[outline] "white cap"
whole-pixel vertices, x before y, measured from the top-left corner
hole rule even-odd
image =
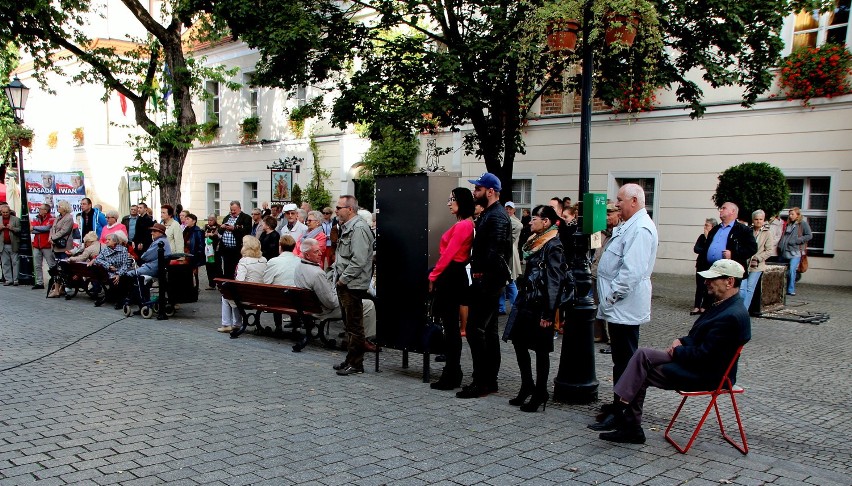
[[[713,263],[711,267],[707,270],[696,273],[701,276],[710,279],[724,277],[744,278],[745,271],[742,265],[735,261],[727,259],[720,259]]]
[[[505,207],[508,207],[515,208],[515,203],[511,201],[507,201],[505,204]]]
[[[285,204],[282,209],[283,212],[296,211],[297,211],[298,207],[295,203],[288,203],[290,204]]]

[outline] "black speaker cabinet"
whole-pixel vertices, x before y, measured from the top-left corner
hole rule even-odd
[[[459,186],[460,173],[432,172],[376,177],[377,236],[376,241],[377,339],[381,345],[396,349],[420,353],[424,352],[425,307],[428,290],[428,273],[438,260],[440,236],[457,220],[449,211],[447,203],[453,189]]]

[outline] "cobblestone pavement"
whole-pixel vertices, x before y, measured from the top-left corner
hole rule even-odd
[[[586,426],[597,405],[548,404],[546,412],[526,414],[507,404],[519,386],[513,351],[505,344],[499,392],[479,400],[458,400],[448,392],[435,392],[419,380],[420,356],[412,355],[410,369],[401,368],[401,353],[389,349],[382,354],[382,373],[337,377],[330,366],[342,360],[342,352],[310,346],[298,355],[290,351],[291,341],[245,335],[234,341],[214,330],[219,321],[218,293],[203,290],[200,303],[183,305],[175,319],[162,321],[127,318],[110,308],[95,308],[87,297],[45,300],[42,291],[0,286],[0,485],[49,484],[222,484],[402,484],[660,484],[775,484],[852,485],[852,413],[849,288],[818,287],[802,282],[790,303],[832,315],[827,323],[816,325],[754,318],[753,339],[742,356],[738,382],[747,389],[740,401],[751,452],[744,457],[721,439],[712,417],[687,455],[678,454],[661,435],[679,400],[673,392],[650,390],[646,410],[647,444],[621,446],[600,441]],[[693,279],[687,276],[656,275],[652,323],[642,327],[641,345],[664,347],[689,329]],[[611,373],[607,355],[596,354],[601,398],[611,395]],[[698,408],[688,410],[686,417],[697,421]],[[551,368],[557,370],[559,344]]]

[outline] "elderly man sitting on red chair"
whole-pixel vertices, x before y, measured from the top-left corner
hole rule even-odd
[[[745,272],[743,266],[733,260],[723,259],[715,262],[710,269],[697,273],[704,278],[708,293],[716,302],[698,318],[687,336],[675,339],[670,347],[664,351],[641,347],[631,358],[624,373],[613,388],[619,398],[615,430],[599,434],[601,439],[613,442],[643,444],[646,438],[641,427],[642,409],[647,387],[652,386],[664,389],[675,389],[685,391],[715,390],[739,348],[751,339],[750,318],[739,295],[739,287]],[[729,373],[731,384],[736,381],[736,364]]]

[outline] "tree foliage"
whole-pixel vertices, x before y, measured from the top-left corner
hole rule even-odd
[[[59,60],[75,59],[81,63],[81,69],[68,77],[70,83],[91,83],[103,85],[105,89],[104,101],[117,91],[134,107],[135,122],[144,132],[131,138],[136,154],[136,164],[129,169],[141,172],[145,180],[160,185],[161,202],[173,204],[180,203],[180,185],[185,158],[202,127],[197,123],[192,104],[192,97],[202,97],[202,81],[208,79],[223,81],[229,73],[221,68],[205,68],[202,60],[185,56],[182,36],[185,27],[195,24],[193,39],[210,39],[221,35],[190,3],[182,0],[164,1],[159,12],[149,10],[150,3],[137,0],[120,0],[140,25],[132,27],[146,33],[140,38],[128,38],[128,42],[104,42],[91,36],[87,28],[89,19],[106,14],[101,3],[88,0],[61,0],[29,2],[0,2],[0,41],[13,43],[26,49],[33,58],[35,76],[46,91],[51,92],[45,77],[48,72],[66,75]]]
[[[776,215],[786,206],[789,196],[789,189],[785,175],[780,169],[765,162],[747,162],[728,168],[719,177],[719,182],[712,201],[720,208],[725,202],[732,202],[739,207],[739,218],[749,222],[751,213],[760,208],[769,216]]]
[[[321,84],[334,80],[341,94],[334,104],[332,121],[340,127],[357,121],[372,126],[371,138],[379,138],[385,125],[403,132],[416,128],[440,127],[456,130],[469,124],[473,129],[465,139],[465,149],[483,160],[488,170],[497,174],[510,191],[515,153],[523,153],[522,126],[532,104],[545,92],[561,83],[576,86],[576,76],[563,76],[579,57],[550,55],[540,41],[545,26],[529,22],[537,10],[549,4],[576,0],[522,0],[518,1],[466,0],[446,3],[432,0],[268,0],[250,5],[240,0],[196,0],[196,4],[228,22],[234,34],[261,53],[257,76],[258,82],[290,89],[301,84]],[[593,34],[579,43],[588,43],[599,59],[595,68],[595,94],[609,103],[626,93],[669,86],[695,117],[703,114],[703,90],[687,75],[698,70],[711,87],[742,85],[744,106],[751,105],[770,87],[773,77],[769,69],[775,65],[783,46],[778,34],[784,17],[795,8],[820,6],[825,1],[730,0],[647,0],[656,11],[656,29],[640,28],[637,49],[614,49],[605,45],[601,31],[608,6],[624,5],[625,0],[600,0],[595,3]],[[661,42],[641,42],[644,35],[658,35]]]
[[[365,168],[361,175],[361,179],[365,181],[373,181],[375,176],[397,174],[404,174],[413,172],[416,166],[416,160],[419,150],[419,143],[417,137],[410,132],[402,132],[390,126],[386,126],[382,129],[379,137],[373,139],[370,147],[365,154],[362,160]]]

